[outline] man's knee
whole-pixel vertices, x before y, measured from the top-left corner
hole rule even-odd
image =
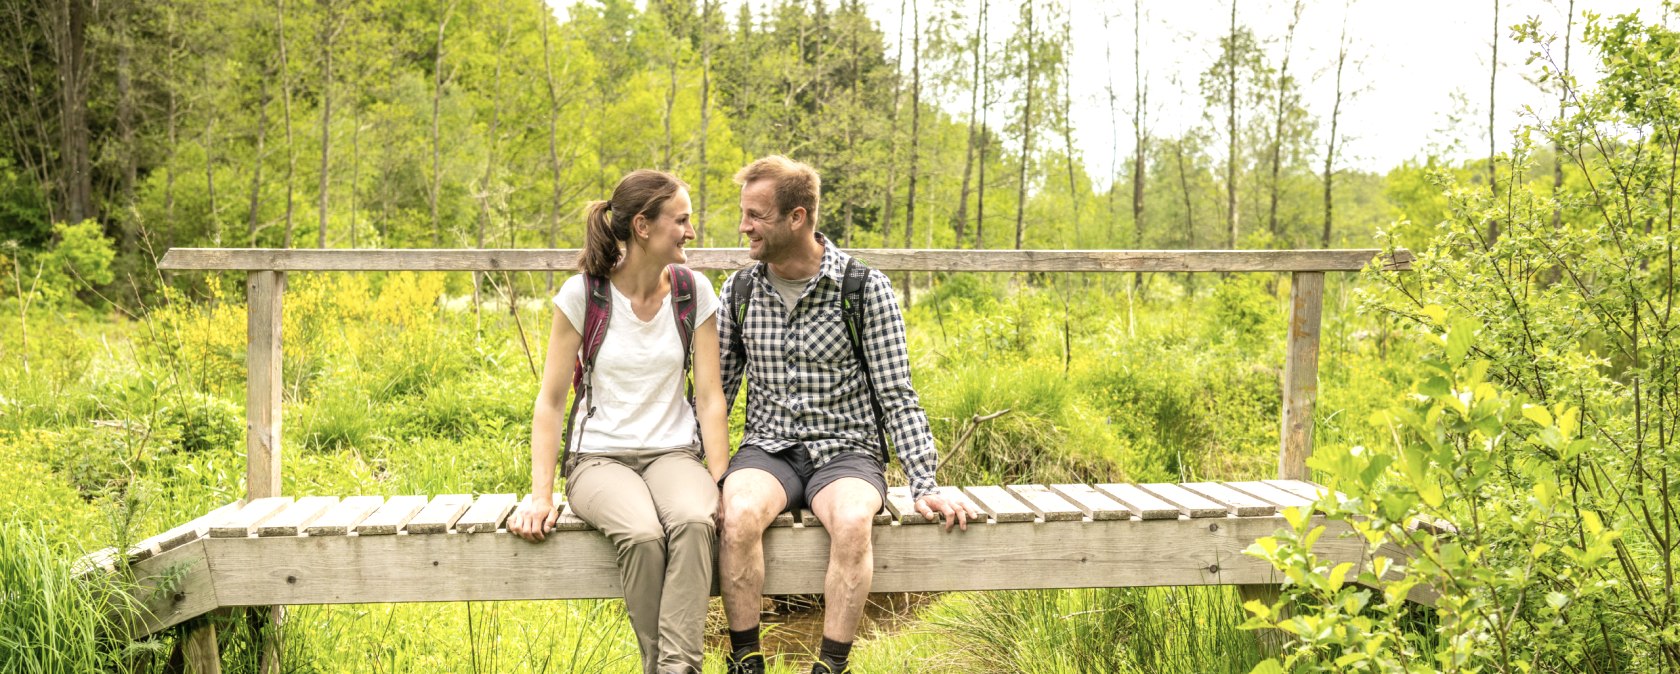
[[[843,543],[849,547],[867,549],[870,543],[875,511],[862,504],[840,504],[832,508],[829,515],[823,523],[836,543]]]
[[[812,508],[832,535],[861,533],[867,536],[874,517],[880,510],[881,498],[874,486],[863,480],[855,478],[842,478],[822,488],[816,495]]]
[[[755,470],[744,470],[731,474],[725,483],[722,493],[722,511],[725,537],[740,536],[758,537],[785,505],[786,498],[775,478],[767,473]]]

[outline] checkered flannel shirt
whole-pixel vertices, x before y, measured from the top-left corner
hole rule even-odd
[[[848,339],[840,305],[842,278],[849,257],[818,234],[825,248],[819,270],[789,315],[766,273],[757,273],[744,320],[745,364],[728,347],[737,330],[733,313],[733,277],[723,285],[719,323],[723,392],[732,406],[745,373],[749,380],[744,445],[752,444],[770,453],[802,447],[809,452],[814,468],[823,466],[844,451],[880,455],[870,394]],[[916,498],[936,490],[937,454],[929,423],[912,386],[903,319],[887,276],[872,268],[863,293],[865,306],[862,342],[885,417],[885,428]],[[752,273],[757,264],[735,273]]]

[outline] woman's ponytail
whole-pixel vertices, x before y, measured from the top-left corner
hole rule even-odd
[[[609,201],[602,200],[589,203],[586,212],[585,247],[579,261],[579,268],[584,274],[607,277],[617,264],[622,254],[619,245],[619,238],[614,234],[613,220],[614,214]]]

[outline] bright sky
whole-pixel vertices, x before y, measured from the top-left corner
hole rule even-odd
[[[1494,0],[1358,0],[1346,13],[1352,63],[1344,74],[1344,88],[1356,94],[1342,105],[1343,165],[1380,172],[1431,148],[1456,149],[1455,157],[1486,156],[1487,146],[1488,83]],[[1072,80],[1076,150],[1100,181],[1117,155],[1123,159],[1133,151],[1129,118],[1133,88],[1132,1],[1064,0],[1072,10],[1074,53]],[[1230,0],[1145,0],[1142,62],[1149,84],[1151,125],[1160,133],[1174,135],[1203,121],[1199,76],[1217,57],[1218,40],[1228,28]],[[1547,115],[1556,105],[1554,94],[1543,92],[1528,79],[1539,72],[1539,65],[1524,65],[1534,46],[1513,41],[1508,27],[1529,17],[1539,18],[1544,30],[1562,35],[1568,0],[1500,0],[1500,69],[1496,94],[1496,142],[1507,148],[1512,130],[1525,121],[1525,105]],[[1292,51],[1291,69],[1304,83],[1305,106],[1326,125],[1334,98],[1334,64],[1344,13],[1344,0],[1306,0]],[[1585,12],[1607,16],[1637,11],[1649,21],[1677,20],[1664,14],[1661,0],[1581,0],[1575,3],[1575,48],[1571,65],[1585,84],[1595,79],[1596,56],[1578,46]],[[1262,41],[1275,64],[1281,60],[1292,0],[1239,0],[1238,23],[1248,25]],[[871,14],[885,30],[889,52],[895,49],[902,0],[865,0]],[[991,0],[991,35],[998,44],[1012,32],[1020,0]],[[1111,72],[1120,107],[1118,144],[1107,95]],[[959,116],[967,115],[968,95],[943,96]],[[757,11],[776,0],[723,0],[731,17],[741,2],[750,2]],[[1455,92],[1464,95],[1460,126],[1451,128]],[[925,22],[937,0],[920,0]],[[573,0],[548,0],[555,6],[569,5]],[[976,9],[980,0],[956,0]]]

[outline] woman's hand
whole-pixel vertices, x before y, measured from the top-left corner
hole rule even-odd
[[[553,530],[554,525],[558,518],[558,510],[553,506],[552,497],[541,497],[533,496],[530,500],[524,503],[508,518],[507,530],[529,541],[535,542],[545,540],[545,534]]]

